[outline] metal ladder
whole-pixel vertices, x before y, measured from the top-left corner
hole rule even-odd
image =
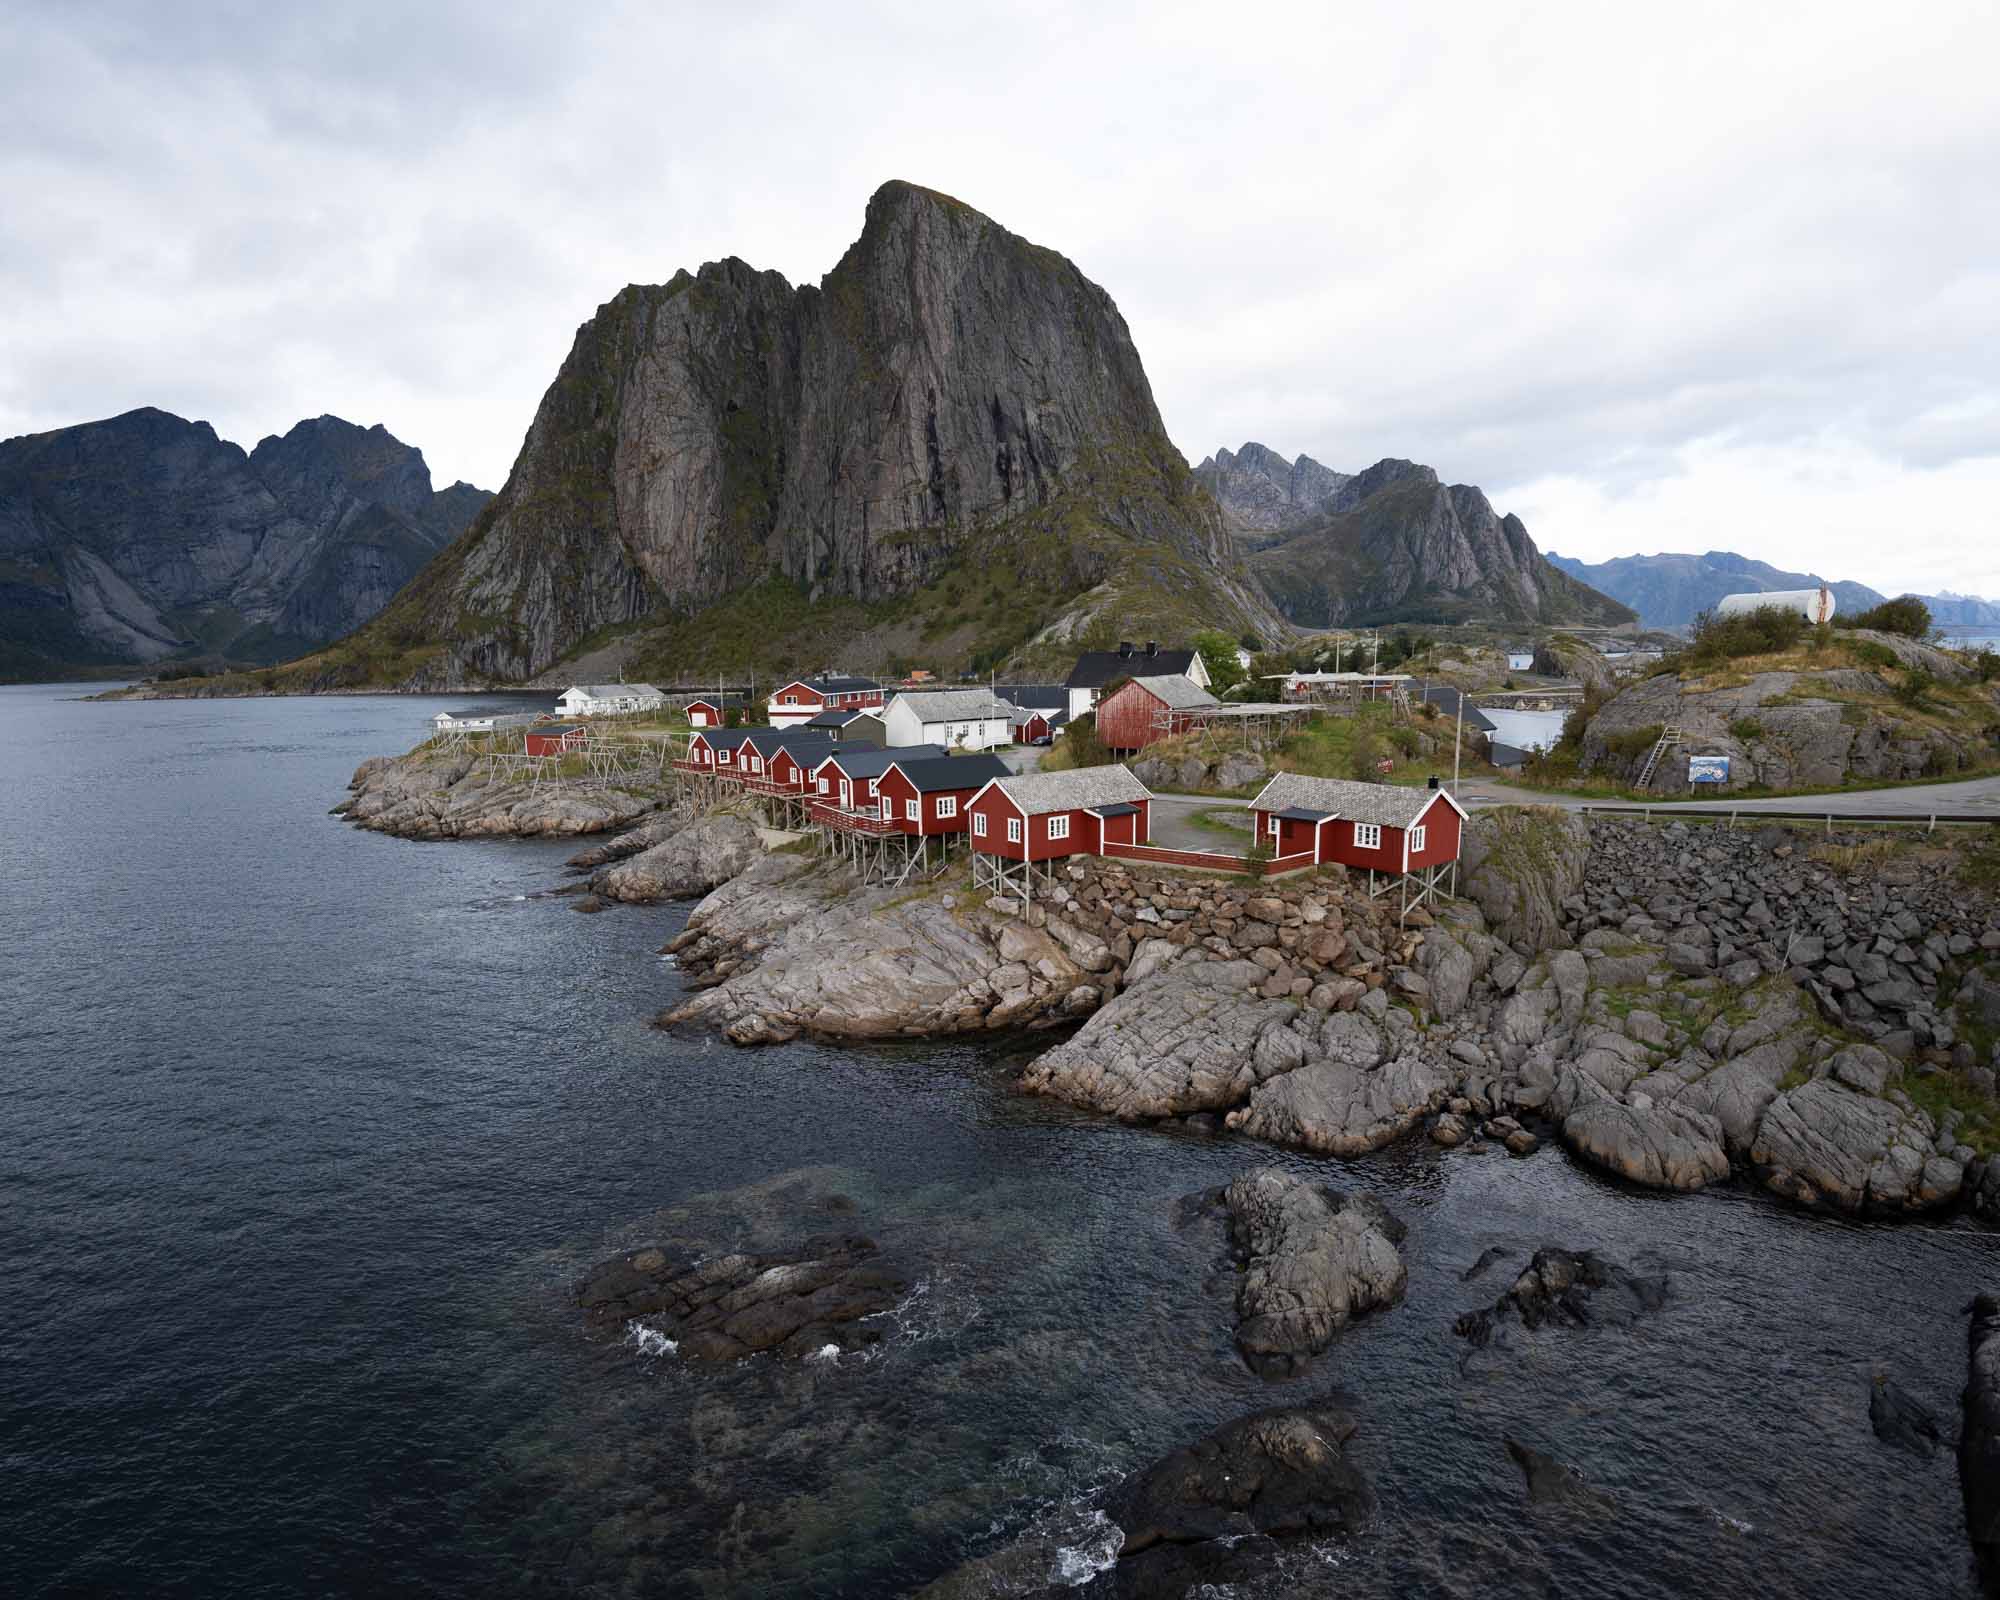
[[[1642,767],[1637,786],[1641,790],[1646,789],[1657,770],[1661,760],[1668,749],[1679,746],[1683,741],[1682,729],[1677,725],[1666,725]]]

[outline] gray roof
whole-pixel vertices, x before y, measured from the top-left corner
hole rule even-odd
[[[1420,701],[1436,705],[1446,719],[1455,719],[1459,716],[1462,703],[1464,721],[1467,726],[1491,733],[1497,726],[1453,685],[1425,685],[1419,692]]]
[[[1067,680],[1067,687],[1102,688],[1116,678],[1143,672],[1162,673],[1184,673],[1192,666],[1196,653],[1192,649],[1161,650],[1156,648],[1151,651],[1126,646],[1116,651],[1087,651],[1080,655]]]
[[[1006,776],[1009,770],[999,758],[988,755],[939,756],[910,760],[900,759],[904,752],[897,752],[896,767],[920,794],[979,788],[990,780]]]
[[[907,705],[922,723],[975,720],[998,717],[1012,720],[1015,708],[986,689],[970,690],[908,691],[898,694],[892,705]]]
[[[1045,711],[1066,708],[1068,703],[1068,690],[1063,684],[995,684],[994,692],[1013,705],[1024,710],[1032,709]]]
[[[1019,810],[1029,816],[1080,808],[1148,800],[1153,797],[1145,785],[1122,764],[1016,775],[996,779],[996,785]]]
[[[1156,676],[1136,677],[1133,681],[1161,701],[1170,709],[1199,709],[1215,707],[1219,704],[1215,697],[1182,673]]]
[[[875,777],[887,770],[892,763],[943,756],[947,753],[941,745],[929,744],[883,749],[867,746],[841,744],[834,746],[812,763],[815,772],[831,762],[850,778]]]
[[[1326,812],[1344,820],[1379,824],[1401,828],[1408,827],[1442,791],[1410,788],[1279,772],[1250,803],[1252,809],[1263,812],[1282,812],[1293,808]]]

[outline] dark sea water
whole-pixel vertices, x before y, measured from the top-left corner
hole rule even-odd
[[[1967,1299],[2000,1280],[1994,1235],[1968,1227],[1858,1227],[1800,1215],[1738,1188],[1678,1199],[1613,1187],[1547,1149],[1526,1161],[1411,1146],[1351,1164],[1275,1158],[1383,1196],[1410,1222],[1405,1303],[1352,1329],[1307,1377],[1273,1385],[1248,1376],[1230,1350],[1229,1287],[1211,1225],[1176,1225],[1174,1201],[1272,1155],[1261,1147],[1123,1127],[1009,1093],[1009,1071],[1032,1042],[855,1050],[804,1044],[747,1052],[649,1027],[678,984],[656,953],[685,907],[577,915],[555,897],[567,844],[414,844],[353,831],[324,814],[362,757],[412,744],[441,701],[371,699],[87,705],[71,689],[0,688],[0,1592],[10,1595],[898,1595],[1023,1536],[1082,1578],[1100,1551],[1091,1495],[1169,1448],[1251,1408],[1339,1391],[1362,1422],[1351,1452],[1377,1486],[1380,1520],[1355,1542],[1308,1545],[1242,1595],[1965,1596],[1975,1593],[1949,1450],[1924,1461],[1876,1441],[1866,1420],[1870,1377],[1888,1371],[1955,1428]],[[838,1228],[869,1231],[921,1281],[871,1355],[698,1370],[635,1340],[587,1337],[564,1295],[577,1272],[616,1249],[660,1236],[730,1247]],[[1671,1274],[1672,1302],[1637,1328],[1546,1331],[1470,1359],[1451,1322],[1504,1289],[1509,1270],[1459,1281],[1484,1248],[1559,1242]],[[1619,1504],[1606,1515],[1528,1509],[1506,1434],[1568,1460]]]

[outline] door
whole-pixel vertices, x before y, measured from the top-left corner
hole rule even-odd
[[[840,798],[840,803],[843,808],[851,808],[852,800],[852,787],[851,780],[843,777],[839,782]]]

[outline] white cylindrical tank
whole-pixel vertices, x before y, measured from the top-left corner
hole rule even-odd
[[[1829,587],[1822,586],[1816,589],[1744,593],[1725,596],[1715,605],[1716,616],[1740,615],[1771,608],[1797,612],[1814,625],[1831,621],[1836,607],[1835,597]]]

